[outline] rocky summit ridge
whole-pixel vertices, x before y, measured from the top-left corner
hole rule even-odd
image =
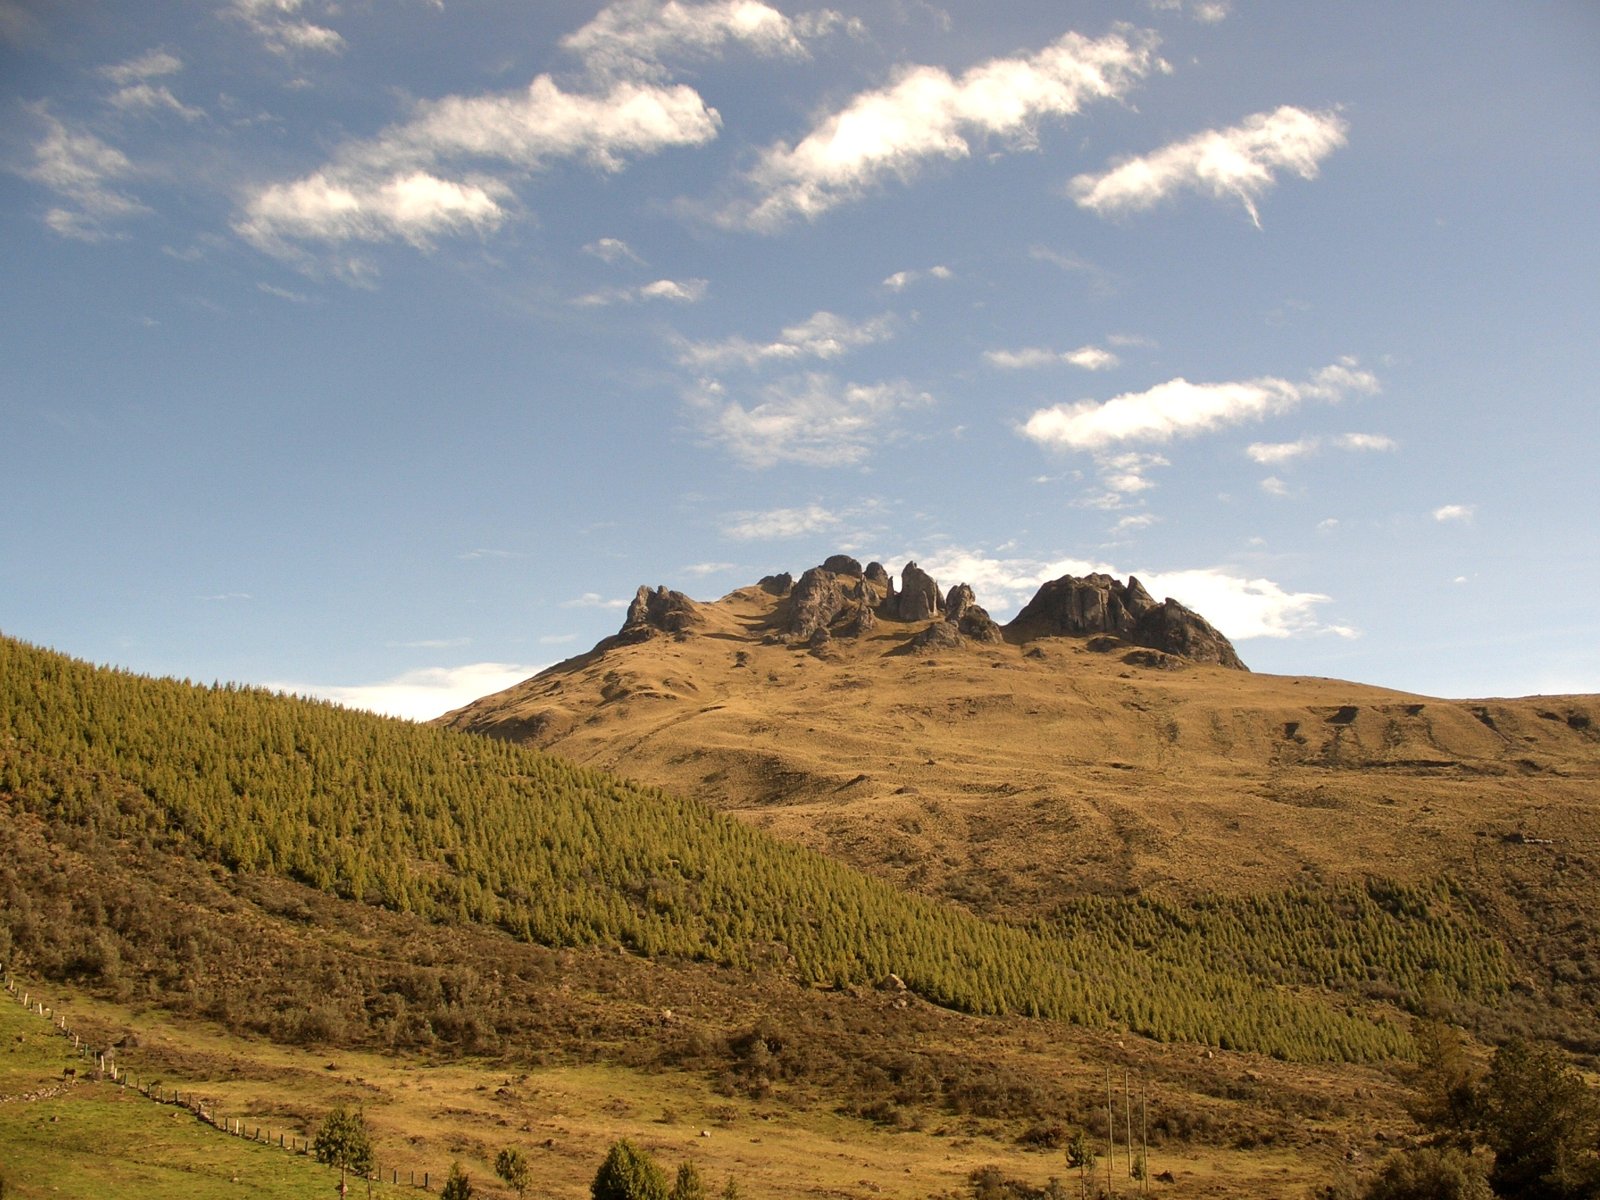
[[[787,572],[763,577],[755,587],[778,600],[763,636],[766,642],[803,646],[821,654],[837,638],[858,638],[888,622],[922,626],[907,633],[906,652],[957,650],[969,644],[1025,643],[1043,637],[1067,636],[1090,639],[1090,648],[1105,652],[1124,651],[1127,659],[1143,666],[1174,670],[1192,662],[1248,671],[1228,639],[1199,614],[1170,597],[1158,602],[1135,576],[1124,582],[1106,574],[1068,575],[1046,582],[1010,623],[999,625],[979,603],[973,588],[964,581],[946,590],[914,561],[907,561],[896,580],[880,562],[862,563],[840,553],[803,572],[797,580]],[[629,644],[660,636],[689,637],[705,620],[702,605],[684,594],[661,586],[639,588],[617,637]]]

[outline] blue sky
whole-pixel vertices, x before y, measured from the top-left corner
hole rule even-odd
[[[1455,697],[1600,690],[1596,456],[1600,456],[1600,10],[1590,3],[1013,3],[511,2],[504,0],[215,0],[209,3],[0,0],[0,287],[0,625],[8,634],[144,672],[276,684],[423,718],[520,678],[613,632],[636,585],[664,583],[704,599],[843,550],[898,570],[909,557],[1008,618],[1043,579],[1095,569],[1133,574],[1209,616],[1257,670],[1338,677]]]

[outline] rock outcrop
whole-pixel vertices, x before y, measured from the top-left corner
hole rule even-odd
[[[806,642],[819,630],[824,630],[850,606],[850,600],[837,575],[823,567],[815,567],[806,571],[794,586],[789,598],[790,602],[786,633],[795,641]]]
[[[901,573],[901,587],[898,596],[894,598],[892,615],[903,621],[922,621],[941,614],[943,609],[943,597],[934,579],[911,561],[906,564]]]
[[[758,582],[758,587],[770,594],[781,598],[788,595],[792,589],[794,581],[792,576],[788,571],[776,574],[764,576]]]
[[[703,621],[696,602],[683,593],[659,586],[653,590],[641,585],[630,605],[618,635],[623,641],[633,643],[644,641],[660,633],[681,636],[687,635],[693,626]]]
[[[849,555],[837,554],[829,557],[822,563],[822,569],[838,575],[860,578],[864,574],[860,562]]]
[[[1112,635],[1134,645],[1234,669],[1247,670],[1227,638],[1196,613],[1172,598],[1158,603],[1134,576],[1125,584],[1108,575],[1098,573],[1083,577],[1065,576],[1045,583],[1005,629],[1014,639],[1058,635],[1085,637]]]
[[[963,583],[952,588],[944,598],[944,618],[946,622],[953,623],[962,635],[975,641],[994,644],[1003,641],[1003,632],[998,624],[994,622],[986,610],[977,604],[974,592],[970,585]]]

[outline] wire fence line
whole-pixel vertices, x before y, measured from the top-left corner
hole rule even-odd
[[[84,1081],[107,1082],[157,1103],[187,1110],[197,1121],[222,1133],[302,1156],[312,1156],[314,1140],[295,1131],[275,1130],[248,1117],[223,1114],[215,1099],[206,1097],[193,1089],[186,1090],[140,1079],[117,1062],[115,1047],[97,1047],[70,1027],[65,1016],[31,985],[25,985],[6,966],[0,966],[0,987],[27,1012],[48,1023],[52,1033],[70,1042],[77,1055],[88,1065],[83,1069],[67,1067],[63,1082],[16,1096],[0,1096],[0,1104],[46,1100],[59,1097]],[[386,1170],[376,1165],[367,1180],[431,1192],[431,1170],[405,1169],[390,1166]]]

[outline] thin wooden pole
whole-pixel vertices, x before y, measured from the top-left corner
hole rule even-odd
[[[1130,1179],[1134,1179],[1135,1165],[1133,1146],[1131,1110],[1131,1092],[1129,1070],[1125,1067],[1124,1076],[1126,1145],[1128,1149],[1128,1166]]]
[[[1106,1075],[1108,1127],[1107,1176],[1109,1194],[1115,1197],[1115,1133],[1114,1104],[1112,1086],[1112,1070],[1108,1064]]]

